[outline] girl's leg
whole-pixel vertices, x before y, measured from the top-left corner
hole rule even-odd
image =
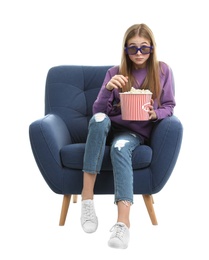
[[[96,178],[96,175],[100,172],[104,154],[105,149],[106,139],[110,129],[110,124],[111,126],[110,120],[106,114],[102,113],[96,113],[91,119],[89,123],[88,136],[87,138],[85,151],[83,165],[83,173],[84,171],[83,183],[82,198],[85,199],[93,199],[93,191]]]
[[[95,213],[93,201],[93,192],[97,174],[100,172],[104,154],[107,135],[108,135],[110,127],[110,119],[103,113],[96,113],[91,119],[89,123],[89,129],[84,157],[83,170],[83,187],[81,195],[82,197],[81,223],[83,230],[88,233],[91,233],[96,231],[98,225],[98,221]]]
[[[117,222],[114,226],[112,235],[108,243],[110,247],[125,248],[128,246],[129,239],[130,215],[130,208],[133,203],[133,180],[132,157],[132,153],[135,148],[141,143],[141,138],[135,134],[126,132],[128,133],[121,133],[115,136],[112,143],[111,148],[111,157],[113,168],[114,179],[115,197],[115,202],[117,206],[118,211]]]
[[[81,196],[82,196],[82,200],[86,200],[89,199],[93,200],[93,196],[94,196],[93,192],[94,186],[96,179],[97,174],[93,174],[85,172],[83,174],[83,188]]]
[[[129,218],[130,214],[130,208],[131,204],[130,202],[118,201],[117,204],[118,213],[117,222],[121,222],[125,224],[129,229],[130,227],[130,222]]]

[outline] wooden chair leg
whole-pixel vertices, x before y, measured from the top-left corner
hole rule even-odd
[[[149,215],[152,223],[154,225],[158,225],[157,220],[155,213],[154,208],[153,206],[154,202],[152,195],[151,195],[145,194],[147,195],[142,195],[147,209]]]
[[[59,224],[60,226],[64,226],[68,210],[71,198],[71,195],[69,194],[65,195],[64,194],[63,199],[61,212]]]
[[[77,203],[77,201],[78,195],[73,195],[73,203]]]

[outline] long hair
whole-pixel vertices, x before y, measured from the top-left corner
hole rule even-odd
[[[129,57],[126,53],[124,49],[127,45],[128,40],[135,36],[139,36],[144,38],[148,40],[153,48],[153,49],[147,61],[147,74],[145,79],[141,86],[142,89],[149,89],[153,94],[153,99],[157,98],[159,103],[160,101],[160,82],[159,71],[160,67],[159,63],[157,59],[156,50],[156,44],[155,39],[153,33],[149,27],[145,24],[135,24],[128,28],[124,35],[122,46],[122,50],[121,63],[119,67],[119,73],[125,76],[128,76],[129,79],[127,84],[123,90],[121,91],[129,91],[133,85],[137,84],[137,83],[132,73],[134,66],[133,62],[131,61]]]

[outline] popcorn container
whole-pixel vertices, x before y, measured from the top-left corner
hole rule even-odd
[[[121,109],[122,118],[123,120],[144,121],[149,120],[149,117],[148,110],[149,112],[148,105],[150,105],[150,101],[152,97],[152,93],[133,93],[126,92],[124,93],[120,93]]]

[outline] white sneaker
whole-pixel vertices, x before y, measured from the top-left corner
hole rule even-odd
[[[110,232],[113,232],[108,242],[108,245],[113,248],[124,249],[126,249],[128,246],[129,240],[130,238],[129,229],[124,223],[120,222],[118,222],[111,228]]]
[[[81,214],[81,223],[83,230],[87,233],[91,233],[95,232],[98,226],[98,219],[95,213],[94,204],[93,200],[89,200],[84,200],[80,203],[82,203]]]

